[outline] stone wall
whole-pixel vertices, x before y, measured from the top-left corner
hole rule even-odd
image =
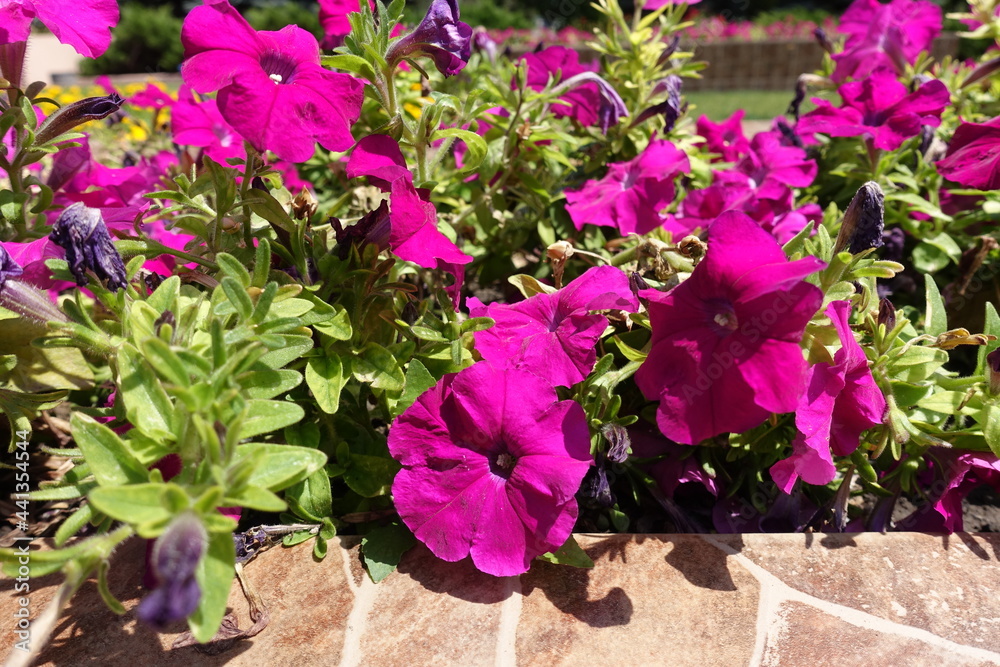
[[[695,60],[708,62],[709,66],[702,72],[703,80],[685,80],[684,91],[715,90],[793,90],[799,74],[817,70],[822,63],[823,51],[813,39],[789,39],[763,42],[724,42],[696,45],[682,44],[682,49],[695,51]],[[932,53],[938,62],[948,55],[954,56],[958,49],[958,36],[949,32],[935,40]]]

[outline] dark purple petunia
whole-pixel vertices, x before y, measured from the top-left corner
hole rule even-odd
[[[465,67],[471,54],[472,28],[467,24],[459,21],[459,8],[456,0],[433,0],[424,18],[416,28],[392,44],[386,54],[386,61],[391,65],[395,65],[404,59],[418,55],[431,57],[439,71],[446,76],[455,75]]]

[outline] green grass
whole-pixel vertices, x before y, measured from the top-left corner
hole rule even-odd
[[[794,94],[792,91],[772,91],[739,90],[735,91],[702,91],[687,93],[686,97],[696,118],[704,113],[709,119],[718,122],[724,120],[741,107],[746,110],[745,120],[771,120],[777,116],[784,114]],[[803,107],[804,112],[814,106],[807,102]]]

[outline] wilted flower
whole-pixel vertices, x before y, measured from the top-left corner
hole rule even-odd
[[[111,29],[118,23],[119,11],[116,0],[82,0],[75,2],[62,2],[55,0],[9,0],[0,7],[0,45],[28,41],[32,20],[36,19],[47,27],[60,42],[71,46],[83,57],[95,58],[103,54],[111,42]]]
[[[188,511],[177,516],[155,542],[151,555],[150,564],[156,587],[140,602],[135,612],[140,621],[156,629],[163,629],[174,622],[186,619],[198,606],[201,596],[201,590],[195,576],[197,567],[207,548],[208,536],[198,517]]]
[[[665,92],[667,96],[666,100],[650,107],[640,113],[632,124],[637,125],[654,116],[663,114],[667,132],[672,131],[683,110],[683,102],[681,97],[682,81],[678,75],[670,75],[658,82],[650,96],[654,96]]]
[[[990,393],[994,395],[1000,395],[1000,349],[996,349],[986,355],[986,366],[987,364],[986,378],[988,382]]]
[[[338,218],[332,218],[331,223],[334,229],[337,246],[338,259],[346,260],[350,252],[351,245],[361,248],[370,243],[381,249],[390,248],[390,233],[392,229],[389,212],[388,202],[383,200],[378,207],[361,217],[356,223],[345,228]]]
[[[543,90],[554,77],[554,84],[559,84],[585,72],[596,72],[597,64],[580,64],[577,50],[561,46],[550,46],[538,52],[526,54],[522,59],[526,67],[526,85],[537,92]],[[596,125],[599,120],[597,111],[601,104],[601,95],[596,85],[592,83],[568,87],[560,96],[560,102],[552,103],[550,110],[555,117],[571,117],[586,126]]]
[[[41,125],[35,137],[35,144],[40,145],[46,143],[82,124],[92,120],[102,119],[119,110],[124,101],[119,95],[113,93],[105,97],[94,97],[82,99],[62,107],[49,115]]]
[[[127,282],[125,267],[120,255],[114,246],[100,211],[80,203],[76,203],[65,209],[58,218],[49,237],[53,242],[65,249],[70,270],[80,286],[88,284],[87,270],[93,271],[112,291],[126,287]]]
[[[839,456],[848,456],[857,449],[862,432],[881,423],[887,407],[885,398],[873,379],[864,351],[854,337],[849,325],[850,301],[835,301],[826,310],[839,334],[842,347],[834,354],[833,364],[819,363],[810,368],[806,389],[796,410],[796,425],[802,434],[793,444],[793,455],[771,467],[771,477],[785,493],[789,493],[796,480],[800,477],[810,484],[823,485],[833,480],[836,473],[830,450]]]
[[[474,298],[469,301],[472,317],[489,317],[497,321],[494,327],[475,333],[476,347],[483,357],[497,368],[517,368],[531,372],[548,380],[556,386],[570,386],[582,380],[590,373],[596,361],[595,345],[608,326],[608,318],[590,311],[613,309],[634,312],[638,307],[637,299],[630,289],[627,276],[617,267],[603,266],[592,268],[560,290],[547,294],[537,294],[516,304],[491,304],[485,307]]]
[[[1000,190],[1000,116],[981,124],[971,123],[962,123],[955,132],[949,144],[945,158],[935,163],[939,173],[948,179],[963,186],[985,190]]]
[[[896,325],[896,312],[895,308],[890,300],[886,298],[880,299],[877,320],[880,325],[884,326],[887,332],[892,331]]]
[[[675,192],[673,182],[676,176],[690,169],[688,157],[671,142],[663,140],[653,140],[643,152],[631,161],[610,164],[607,173],[602,179],[589,181],[580,190],[566,190],[567,210],[577,229],[582,229],[584,224],[604,225],[614,227],[622,234],[636,233],[644,234],[662,225],[665,220],[659,212],[673,201]]]
[[[315,141],[328,150],[343,151],[355,144],[350,127],[359,118],[363,94],[363,85],[350,75],[328,71],[320,66],[319,45],[311,34],[296,26],[288,26],[280,31],[257,31],[225,0],[207,0],[207,4],[194,8],[184,21],[181,35],[186,57],[181,71],[185,81],[199,94],[218,90],[217,101],[219,110],[228,123],[259,151],[270,150],[281,158],[296,162],[304,161],[313,155]]]
[[[446,76],[455,75],[465,67],[471,54],[472,28],[467,24],[459,21],[459,9],[457,0],[433,0],[425,16],[415,29],[391,44],[386,54],[386,62],[394,66],[404,59],[418,55],[424,55],[432,58],[437,69]]]
[[[608,128],[618,122],[620,118],[628,116],[628,112],[624,102],[613,86],[594,72],[583,72],[561,82],[553,92],[558,94],[586,84],[596,84],[598,95],[597,123],[603,133],[607,132]]]
[[[822,291],[801,279],[823,268],[823,262],[811,256],[790,263],[774,238],[743,213],[726,212],[709,229],[707,256],[687,279],[669,292],[646,291],[652,334],[650,353],[634,377],[646,398],[660,402],[656,420],[663,434],[679,443],[691,445],[724,432],[742,432],[763,422],[771,412],[781,413],[793,411],[805,386],[807,368],[799,345],[805,327],[822,303]]]
[[[890,151],[899,148],[906,139],[919,135],[924,125],[939,126],[941,114],[950,102],[950,92],[940,80],[933,80],[920,86],[915,92],[909,93],[904,85],[898,81],[892,71],[883,68],[876,71],[862,81],[852,82],[842,85],[838,91],[845,103],[838,109],[825,100],[813,98],[817,108],[801,117],[796,129],[801,134],[817,132],[834,137],[869,136],[875,147]]]
[[[884,194],[880,186],[875,181],[870,181],[861,186],[845,212],[842,223],[834,248],[835,253],[846,249],[854,255],[870,248],[877,248],[883,246],[884,214]]]
[[[831,54],[834,52],[834,46],[830,40],[825,30],[821,27],[818,27],[813,30],[813,35],[817,42],[824,51]]]
[[[523,370],[498,370],[487,362],[479,362],[457,374],[448,375],[424,394],[392,424],[387,442],[392,456],[404,466],[396,476],[391,490],[401,518],[419,540],[442,560],[457,561],[471,555],[475,567],[494,576],[513,576],[527,571],[533,558],[561,547],[573,529],[578,511],[575,495],[591,463],[589,430],[584,410],[574,401],[560,401],[551,383]]]

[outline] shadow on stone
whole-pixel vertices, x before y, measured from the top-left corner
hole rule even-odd
[[[855,539],[856,534],[842,533],[823,534],[823,536],[818,542],[825,548],[831,550],[849,547],[857,548],[858,545]],[[811,541],[811,534],[807,534],[807,549]]]
[[[495,577],[476,570],[469,557],[454,563],[444,561],[436,557],[424,545],[419,545],[405,554],[396,572],[409,576],[430,592],[443,593],[470,602],[481,604],[493,604],[501,602],[511,595],[511,589],[505,578]]]
[[[730,574],[727,553],[697,537],[687,538],[679,536],[671,541],[674,548],[664,557],[665,561],[683,575],[688,582],[697,587],[719,591],[736,591],[737,588]],[[738,553],[742,548],[742,539],[737,535],[727,535],[725,541],[728,546]]]

